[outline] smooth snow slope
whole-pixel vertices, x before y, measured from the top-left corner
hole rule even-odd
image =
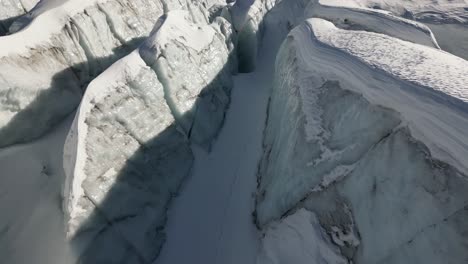
[[[313,17],[322,18],[332,22],[336,25],[341,28],[357,30],[362,30],[385,34],[394,37],[431,47],[439,48],[438,44],[431,30],[424,24],[414,21],[396,16],[390,13],[379,10],[362,7],[352,7],[336,5],[335,1],[325,0],[311,0],[305,12],[308,18]]]

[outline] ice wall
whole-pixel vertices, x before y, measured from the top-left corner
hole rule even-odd
[[[468,112],[466,92],[462,87],[468,87],[466,61],[438,50],[374,33],[339,29],[329,22],[319,19],[313,19],[293,30],[284,43],[277,58],[275,82],[270,103],[264,141],[264,155],[259,168],[259,185],[256,214],[258,227],[265,229],[300,210],[307,209],[317,214],[321,224],[344,255],[355,263],[461,263],[467,258],[466,233],[468,226],[463,220],[467,218],[468,186],[466,163],[468,148],[465,132],[468,127]]]
[[[336,25],[342,28],[356,30],[362,30],[384,34],[423,45],[439,48],[438,44],[432,32],[427,26],[421,23],[393,15],[389,12],[358,6],[342,6],[343,3],[329,0],[312,0],[305,11],[307,17],[313,17],[322,18],[332,22]]]
[[[76,0],[59,2],[50,0],[41,2],[32,15],[32,22],[20,32],[0,38],[0,92],[1,96],[0,119],[0,146],[6,146],[15,143],[28,141],[42,135],[76,108],[87,84],[96,76],[114,62],[134,49],[150,32],[158,18],[166,11],[177,9],[187,9],[194,18],[207,22],[210,14],[209,9],[216,1],[188,1],[181,3],[175,0],[161,1],[144,0],[132,1],[127,0],[87,1]]]
[[[150,36],[138,49],[114,64],[89,85],[79,108],[65,146],[65,169],[67,177],[65,193],[65,207],[68,218],[68,234],[75,252],[82,263],[153,263],[165,239],[164,229],[168,204],[190,172],[193,160],[191,147],[192,143],[208,148],[221,126],[228,106],[231,86],[231,73],[235,70],[234,37],[231,24],[222,18],[215,18],[213,23],[198,22],[192,13],[185,11],[172,11],[160,18]]]

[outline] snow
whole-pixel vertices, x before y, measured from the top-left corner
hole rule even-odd
[[[442,49],[455,55],[468,60],[468,27],[464,25],[454,24],[434,24],[428,23],[427,25],[429,26],[437,38],[441,48]]]
[[[165,239],[164,229],[168,204],[177,193],[181,184],[192,168],[193,158],[190,142],[203,146],[210,145],[221,127],[229,100],[232,68],[229,59],[232,46],[228,24],[221,18],[211,25],[194,23],[188,11],[171,11],[161,18],[151,36],[136,50],[111,66],[88,86],[65,145],[65,168],[67,179],[65,192],[68,234],[76,256],[87,261],[134,261],[138,263],[147,263],[155,260]],[[108,246],[110,240],[115,243],[112,250]]]
[[[468,179],[466,134],[468,118],[465,89],[468,85],[466,61],[443,51],[372,32],[339,29],[330,22],[314,17],[293,30],[283,44],[277,59],[275,77],[264,140],[264,152],[259,170],[259,188],[257,196],[257,224],[264,230],[304,208],[316,214],[322,226],[340,248],[342,254],[355,263],[459,263],[466,259],[466,223],[460,220],[466,217]],[[441,250],[440,241],[448,241]]]
[[[468,84],[468,62],[460,58],[447,53],[436,52],[432,49],[422,46],[416,45],[384,35],[365,32],[338,29],[330,22],[323,20],[313,19],[308,21],[313,29],[314,35],[319,41],[344,51],[360,59],[374,68],[384,71],[400,79],[408,81],[451,96],[464,102],[468,102],[468,91],[465,86]]]
[[[1,182],[0,187],[0,208],[3,212],[0,221],[0,255],[3,263],[35,263],[39,264],[62,263],[70,263],[71,254],[65,237],[63,213],[60,209],[61,203],[61,188],[63,184],[64,174],[62,166],[62,150],[66,135],[70,126],[72,118],[68,118],[46,136],[32,143],[13,146],[8,148],[0,149]]]
[[[42,135],[75,109],[79,103],[85,86],[104,69],[117,59],[127,54],[131,50],[135,40],[148,34],[157,18],[163,11],[156,4],[145,10],[132,9],[132,4],[126,8],[115,1],[102,2],[90,1],[67,1],[59,4],[55,1],[42,1],[33,16],[34,20],[22,31],[0,38],[0,62],[1,82],[2,104],[0,109],[1,147],[15,143],[29,141]],[[137,12],[142,15],[135,21],[133,12]]]
[[[259,254],[257,264],[276,264],[285,263],[304,264],[311,263],[344,264],[348,262],[340,253],[338,248],[331,242],[326,232],[322,229],[318,220],[314,213],[301,209],[291,215],[286,217],[279,222],[271,225],[265,232],[265,236],[263,239],[263,247]]]
[[[0,209],[8,213],[0,222],[0,255],[5,263],[259,263],[460,263],[467,259],[468,149],[467,61],[439,50],[437,45],[463,58],[467,0],[412,1],[334,0],[246,0],[224,5],[222,0],[189,1],[109,0],[43,0],[33,8],[33,0],[17,12],[32,11],[14,22],[9,35],[0,38],[0,147],[38,138],[67,117],[80,104],[72,124],[69,118],[50,134],[32,143],[0,149],[0,165],[3,169]],[[12,1],[1,2],[0,18],[17,16],[10,11]],[[291,29],[308,17],[313,17],[290,32],[273,66],[278,47]],[[59,206],[64,198],[65,220]],[[426,22],[436,33],[438,42],[429,28],[420,22]],[[238,70],[250,73],[230,76]],[[63,162],[60,154],[65,143]]]
[[[310,2],[305,12],[307,17],[322,18],[332,22],[341,28],[348,29],[362,30],[379,33],[431,47],[439,48],[437,41],[429,28],[424,24],[407,19],[398,17],[390,13],[379,10],[352,5],[353,1],[345,2],[343,7],[334,1],[324,0],[316,0]]]
[[[256,178],[257,164],[261,154],[261,141],[271,80],[274,55],[281,40],[281,36],[275,29],[265,33],[265,43],[270,45],[261,46],[257,71],[247,74],[241,74],[234,77],[234,85],[231,96],[231,103],[223,126],[209,154],[196,147],[194,152],[195,158],[193,172],[184,185],[179,196],[175,198],[168,215],[167,236],[167,241],[161,252],[160,258],[155,263],[159,264],[172,263],[240,263],[251,264],[255,263],[259,244],[259,235],[253,222],[252,213],[254,209],[254,195],[256,188]]]
[[[6,146],[20,142],[26,142],[39,137],[49,130],[77,107],[84,89],[92,79],[117,60],[126,55],[139,45],[143,39],[148,36],[158,18],[166,11],[177,9],[187,9],[194,20],[207,22],[209,14],[208,9],[217,1],[189,1],[183,4],[176,0],[162,1],[140,0],[136,1],[122,0],[73,0],[67,1],[43,0],[35,7],[21,31],[0,38],[0,92],[3,96],[0,111],[0,146]]]
[[[311,26],[316,25],[313,31],[318,40],[357,58],[375,70],[384,72],[394,78],[405,81],[405,87],[410,86],[410,88],[397,89],[396,92],[410,93],[411,97],[416,96],[421,102],[417,104],[405,102],[395,92],[391,96],[382,96],[375,92],[371,92],[365,95],[378,104],[391,108],[396,108],[405,118],[416,137],[427,144],[433,156],[455,166],[466,173],[467,169],[467,146],[464,142],[468,142],[463,132],[466,126],[467,97],[468,91],[464,88],[468,86],[467,61],[447,53],[374,33],[341,30],[334,27],[331,23],[321,20],[313,19],[308,22]],[[448,120],[452,120],[449,124]]]
[[[24,14],[32,9],[36,5],[39,0],[2,0],[0,3],[0,36],[4,35],[9,32],[9,28],[14,21]]]
[[[229,102],[229,95],[232,84],[231,75],[236,69],[233,38],[233,30],[228,22],[222,18],[217,18],[214,24],[210,25],[187,23],[191,19],[188,12],[182,11],[173,11],[166,15],[164,22],[156,26],[152,36],[148,38],[140,49],[140,53],[145,62],[153,68],[164,86],[166,99],[171,111],[180,127],[190,139],[209,148],[210,142],[221,126],[224,115],[224,110]],[[193,69],[193,65],[197,65],[197,69]],[[203,88],[205,92],[201,94]]]
[[[436,21],[440,23],[466,23],[468,17],[464,8],[466,8],[468,4],[467,0],[439,0],[435,1],[429,0],[412,0],[408,1],[400,0],[349,0],[351,1],[343,0],[320,0],[330,5],[366,8],[370,8],[380,10],[385,10],[401,16],[406,16],[421,21]]]
[[[387,0],[383,1],[365,0],[346,1],[338,0],[321,0],[322,5],[326,5],[333,9],[332,7],[343,10],[344,5],[352,9],[365,9],[371,12],[383,12],[390,16],[396,15],[411,20],[405,20],[415,24],[425,23],[434,33],[434,35],[442,49],[461,57],[467,59],[468,57],[466,41],[465,37],[468,30],[466,25],[468,21],[468,16],[466,10],[468,6],[468,1],[464,0],[450,1],[443,0],[433,1],[425,0],[411,1]],[[412,41],[418,35],[410,34],[391,35],[387,32],[386,34],[394,36],[404,40]],[[318,17],[327,18],[322,15],[324,10],[314,10]],[[389,25],[385,25],[385,28]]]

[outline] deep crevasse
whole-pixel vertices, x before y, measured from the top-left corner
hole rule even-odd
[[[221,263],[225,264],[238,263],[248,264],[255,263],[260,238],[253,221],[252,214],[254,210],[254,197],[256,189],[256,176],[258,162],[261,156],[263,132],[265,123],[267,104],[270,91],[276,52],[280,42],[278,35],[267,30],[263,43],[275,43],[266,49],[261,50],[256,72],[240,75],[234,77],[234,87],[232,91],[230,108],[227,113],[224,125],[209,154],[195,147],[195,162],[192,175],[186,181],[179,196],[174,199],[168,216],[167,239],[156,264],[215,263]]]

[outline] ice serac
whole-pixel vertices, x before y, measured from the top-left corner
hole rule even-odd
[[[45,0],[40,2],[31,13],[29,22],[25,21],[25,27],[19,32],[0,38],[0,146],[5,146],[34,139],[42,135],[74,110],[78,105],[87,84],[100,73],[118,59],[128,54],[149,34],[158,18],[166,11],[178,9],[189,10],[193,17],[203,22],[207,21],[210,14],[208,10],[215,1],[185,1],[183,4],[176,0],[139,0],[135,1],[125,0],[73,0],[65,1]]]
[[[306,209],[315,213],[323,227],[344,255],[355,263],[461,263],[467,259],[467,236],[468,224],[462,220],[468,218],[468,144],[467,132],[468,126],[468,61],[433,48],[401,40],[378,33],[340,29],[330,22],[315,18],[294,29],[283,44],[277,58],[275,81],[269,106],[264,142],[264,154],[259,169],[259,190],[257,196],[257,225],[266,230],[273,224]]]
[[[64,166],[67,177],[65,187],[65,209],[68,216],[68,234],[81,263],[153,263],[165,239],[164,229],[168,204],[190,172],[193,161],[191,143],[209,146],[221,126],[228,105],[231,86],[231,72],[235,64],[230,58],[234,46],[231,25],[224,18],[215,18],[213,23],[195,22],[199,17],[193,13],[179,10],[169,12],[160,18],[150,36],[139,48],[115,63],[90,83],[79,108],[65,146]]]

